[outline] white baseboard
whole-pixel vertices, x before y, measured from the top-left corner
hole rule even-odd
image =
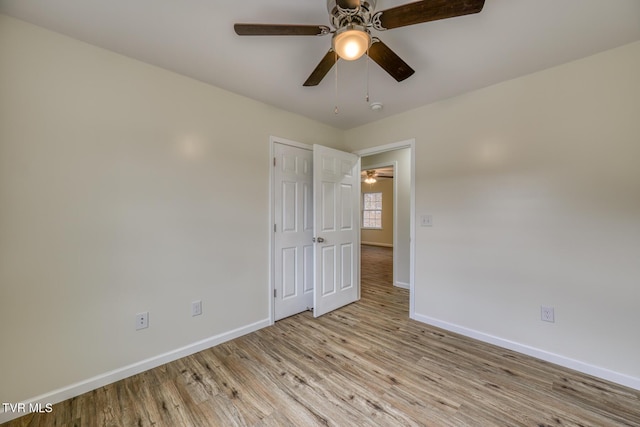
[[[142,372],[195,353],[258,330],[270,325],[270,320],[266,319],[218,335],[207,338],[177,349],[141,361],[76,383],[41,395],[22,402],[29,408],[30,404],[54,404],[71,398]],[[27,412],[4,412],[4,408],[0,408],[0,424],[25,415]]]
[[[409,290],[410,289],[410,285],[407,283],[397,281],[396,283],[395,281],[395,286],[400,288]]]
[[[393,248],[393,244],[382,243],[374,242],[370,242],[360,241],[361,245],[375,246],[384,247],[388,247]]]
[[[418,321],[485,342],[524,354],[580,372],[638,390],[640,390],[640,378],[634,377],[563,356],[533,347],[498,337],[468,328],[419,314],[414,314],[414,319]]]

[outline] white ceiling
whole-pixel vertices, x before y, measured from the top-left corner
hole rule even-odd
[[[339,61],[338,94],[336,98],[334,69],[317,87],[302,87],[303,83],[330,47],[330,36],[316,37],[239,37],[233,30],[234,22],[304,24],[329,24],[325,0],[245,0],[240,2],[213,0],[0,0],[0,13],[4,13],[78,39],[317,120],[339,128],[347,129],[459,94],[527,74],[635,41],[640,40],[640,0],[487,0],[482,13],[375,33],[417,72],[400,84],[371,61],[369,69],[370,101],[384,103],[383,111],[371,112],[366,101],[366,62],[364,58],[354,62]],[[405,0],[378,0],[377,11],[409,2]],[[336,102],[340,113],[333,114]]]

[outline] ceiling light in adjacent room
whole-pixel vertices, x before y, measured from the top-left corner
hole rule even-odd
[[[376,178],[375,177],[375,170],[370,170],[366,171],[366,177],[364,181],[365,183],[370,184],[377,182]]]

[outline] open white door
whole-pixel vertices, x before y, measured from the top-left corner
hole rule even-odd
[[[314,267],[315,282],[314,287],[314,318],[343,306],[356,301],[360,298],[359,281],[360,175],[360,158],[355,155],[314,144],[313,163],[314,187],[314,238],[315,242]]]

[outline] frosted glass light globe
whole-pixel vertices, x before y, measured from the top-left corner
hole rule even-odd
[[[333,38],[333,48],[340,58],[347,60],[355,60],[361,57],[367,50],[371,42],[371,38],[369,34],[362,26],[350,25],[337,31]]]

